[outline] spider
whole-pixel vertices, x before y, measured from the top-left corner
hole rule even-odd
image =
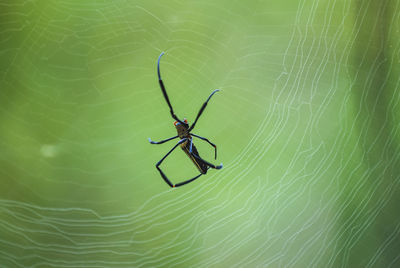
[[[157,66],[157,70],[160,87],[164,97],[170,109],[171,116],[175,120],[174,125],[177,131],[177,135],[173,137],[157,142],[153,141],[149,138],[148,139],[151,144],[161,144],[179,137],[180,141],[155,165],[160,174],[166,183],[172,188],[181,186],[192,182],[204,174],[206,174],[209,168],[220,169],[223,167],[222,163],[217,166],[201,158],[193,142],[193,137],[195,137],[205,141],[215,148],[215,160],[217,157],[217,146],[205,138],[192,133],[191,132],[194,128],[199,118],[203,112],[212,96],[220,89],[215,89],[209,96],[200,109],[195,120],[190,127],[186,118],[182,121],[175,115],[160,74],[160,60],[164,53],[163,51],[158,57]],[[181,148],[193,162],[200,172],[200,174],[192,178],[176,184],[173,184],[167,177],[160,167],[161,163],[168,157],[170,153],[176,149],[179,144]]]

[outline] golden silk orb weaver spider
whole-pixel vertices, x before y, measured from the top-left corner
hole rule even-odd
[[[164,51],[158,56],[157,67],[157,71],[160,88],[169,107],[172,118],[175,120],[174,125],[177,131],[177,135],[173,137],[157,142],[153,141],[149,138],[148,139],[151,144],[161,144],[179,137],[180,141],[159,161],[155,165],[161,176],[168,185],[173,188],[181,186],[192,182],[204,174],[206,174],[209,168],[220,169],[223,167],[222,163],[219,165],[215,165],[201,158],[193,142],[193,136],[207,142],[214,147],[215,153],[215,160],[217,157],[217,146],[205,138],[192,133],[191,132],[194,128],[199,118],[203,112],[212,96],[220,89],[215,89],[209,96],[200,109],[192,125],[190,127],[186,118],[182,121],[175,115],[160,74],[160,62],[161,58],[164,54]],[[175,150],[179,145],[192,161],[200,172],[200,174],[190,179],[175,184],[170,181],[160,167],[161,163],[169,156],[171,152]]]

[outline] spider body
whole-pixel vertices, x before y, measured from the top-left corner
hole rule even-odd
[[[207,142],[214,147],[215,153],[215,160],[217,156],[217,152],[216,145],[211,142],[206,138],[197,135],[190,132],[194,129],[194,128],[199,118],[203,112],[209,101],[214,94],[219,91],[218,89],[214,90],[203,104],[199,111],[195,120],[190,127],[186,119],[182,121],[176,116],[174,112],[161,77],[160,70],[160,59],[164,53],[161,53],[158,59],[157,66],[157,70],[159,81],[160,87],[162,91],[164,97],[170,109],[171,116],[175,119],[174,125],[177,131],[177,135],[173,137],[157,142],[152,141],[149,137],[149,142],[152,144],[161,144],[179,137],[180,141],[155,165],[157,169],[164,180],[170,187],[178,187],[184,185],[193,181],[201,176],[201,175],[206,174],[209,168],[218,169],[222,169],[222,164],[218,165],[217,166],[201,158],[196,147],[194,146],[193,141],[193,137],[198,138]],[[165,159],[179,144],[182,149],[192,161],[200,172],[200,174],[195,177],[179,183],[175,184],[172,183],[161,169],[160,166]]]
[[[180,139],[187,139],[182,143],[180,145],[181,149],[183,150],[192,161],[201,173],[202,174],[206,174],[208,169],[208,165],[200,159],[199,159],[193,156],[195,155],[200,156],[194,144],[189,141],[192,140],[192,137],[188,131],[189,127],[189,126],[186,119],[184,119],[183,124],[177,121],[173,122],[177,130],[177,133]]]

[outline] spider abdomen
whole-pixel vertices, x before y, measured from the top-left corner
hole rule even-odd
[[[199,160],[200,156],[194,144],[192,142],[192,152],[190,152],[190,142],[191,141],[187,140],[180,145],[182,149],[192,161],[196,166],[198,169],[202,174],[206,174],[208,169],[208,165],[203,161],[200,158]],[[197,158],[195,156],[196,154]]]

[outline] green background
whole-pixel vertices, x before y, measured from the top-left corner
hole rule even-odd
[[[400,2],[393,0],[213,1],[0,1],[0,266],[5,267],[157,267],[161,266],[188,267],[400,267],[400,75]],[[156,61],[162,51],[166,52],[161,62],[163,78],[177,115],[192,122],[202,104],[214,88],[222,89],[212,99],[193,132],[208,138],[218,145],[218,159],[214,161],[212,147],[199,140],[194,141],[201,155],[212,162],[225,164],[223,170],[209,170],[208,174],[181,188],[171,189],[164,182],[153,165],[177,142],[173,141],[160,145],[150,145],[146,139],[160,140],[177,134],[157,82]],[[161,166],[175,184],[195,175],[199,172],[179,148]]]

